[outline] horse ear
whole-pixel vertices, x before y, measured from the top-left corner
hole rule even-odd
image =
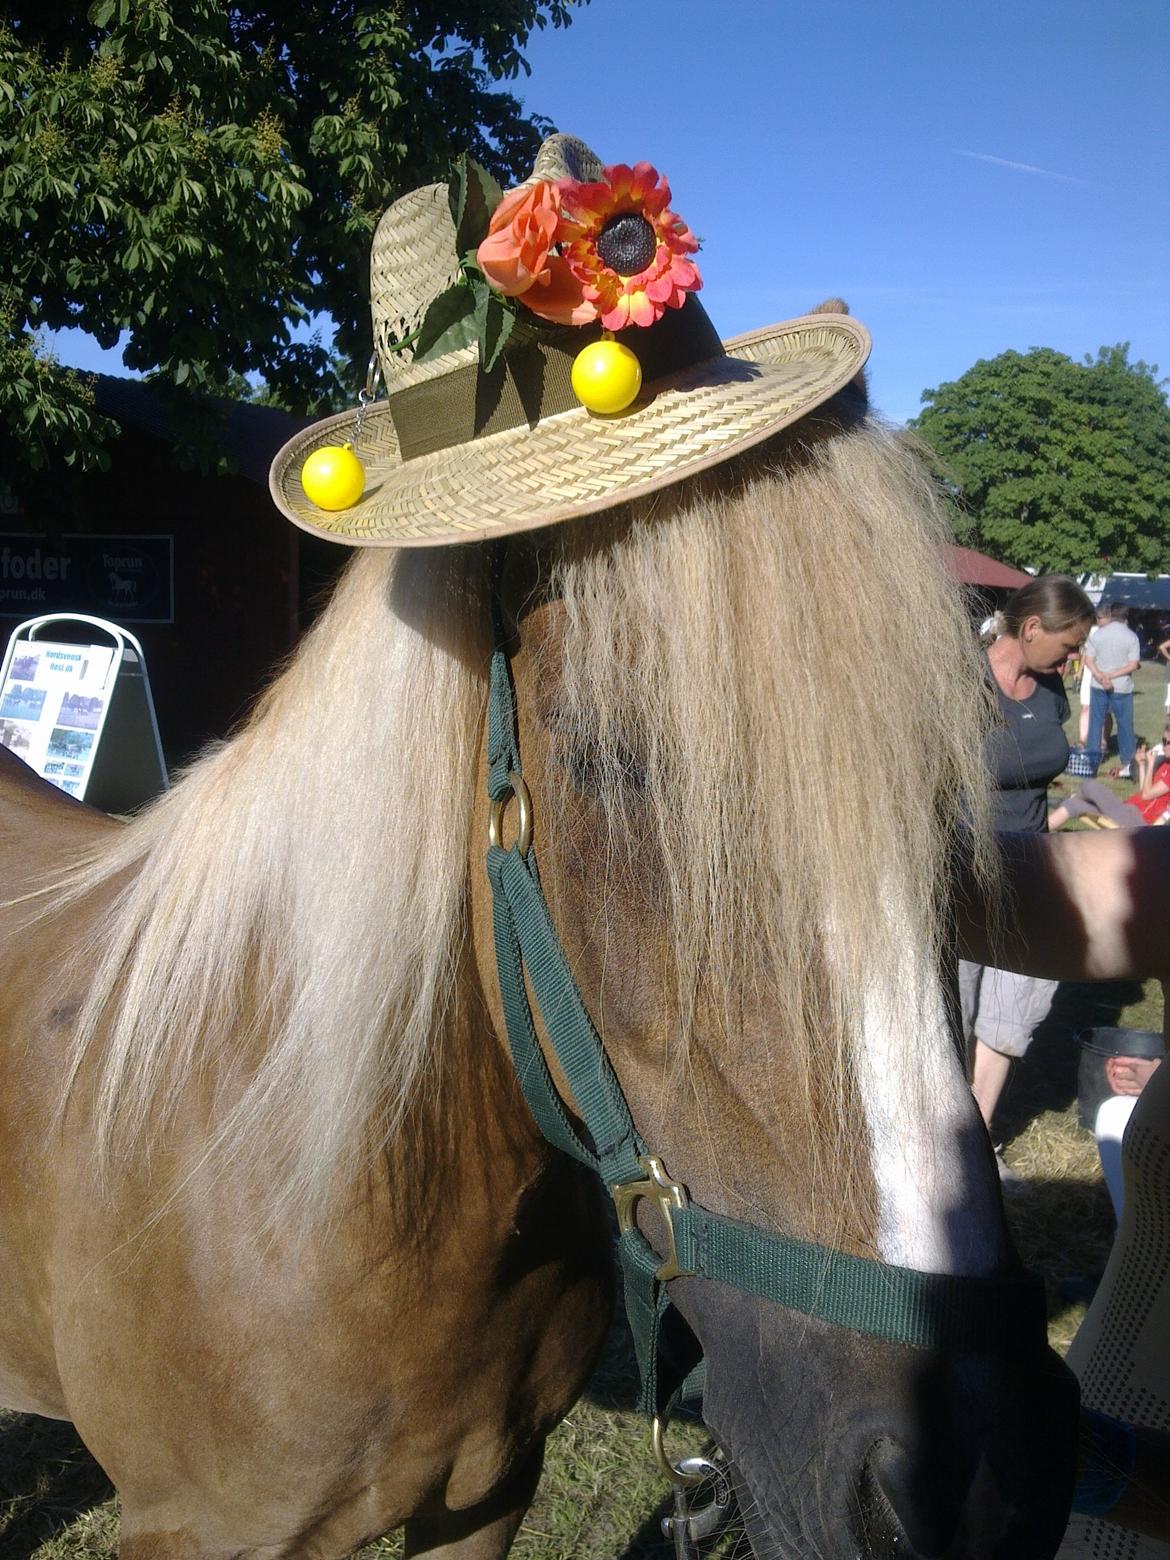
[[[844,314],[848,315],[850,311],[846,302],[837,296],[825,300],[810,310],[810,314],[829,313]],[[852,383],[861,393],[866,405],[868,405],[868,389],[865,369],[861,368]]]

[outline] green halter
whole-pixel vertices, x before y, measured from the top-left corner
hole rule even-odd
[[[495,946],[508,1039],[520,1084],[541,1132],[551,1144],[597,1171],[616,1202],[626,1307],[641,1375],[640,1408],[649,1415],[661,1414],[701,1356],[701,1349],[668,1297],[669,1279],[691,1274],[711,1278],[828,1323],[915,1347],[983,1353],[1025,1353],[1041,1347],[1046,1337],[1044,1287],[1032,1276],[1008,1279],[941,1275],[902,1268],[776,1234],[709,1212],[690,1201],[684,1188],[671,1180],[638,1132],[601,1040],[592,1025],[550,918],[531,845],[531,803],[521,775],[512,687],[498,598],[492,602],[497,640],[491,663],[488,727],[489,794],[492,804],[487,868],[492,887]],[[557,1092],[535,1031],[525,983],[525,972],[585,1131],[579,1132]],[[636,1224],[637,1204],[647,1198],[656,1204],[666,1225],[667,1253],[661,1256]],[[519,837],[509,849],[502,848],[503,809],[514,796],[519,810]]]

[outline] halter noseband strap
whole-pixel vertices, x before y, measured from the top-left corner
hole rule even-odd
[[[493,804],[487,867],[492,888],[495,947],[508,1040],[520,1084],[540,1130],[550,1143],[596,1171],[615,1200],[627,1312],[641,1375],[640,1408],[649,1415],[661,1414],[701,1356],[701,1349],[670,1301],[667,1286],[671,1278],[692,1275],[713,1279],[825,1322],[914,1347],[978,1353],[1026,1353],[1044,1345],[1046,1337],[1044,1286],[1032,1276],[1005,1279],[944,1275],[901,1268],[767,1231],[702,1209],[670,1177],[639,1134],[610,1061],[585,1008],[547,909],[531,844],[530,803],[521,773],[513,694],[498,589],[492,603],[495,644],[491,664],[488,724],[489,795]],[[525,981],[525,972],[584,1129],[579,1130],[557,1091],[536,1034]],[[656,1204],[665,1226],[667,1254],[659,1255],[637,1223],[637,1207],[644,1198]],[[520,837],[506,850],[502,842],[502,811],[513,796],[520,806]]]

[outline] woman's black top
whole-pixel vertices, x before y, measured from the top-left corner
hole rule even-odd
[[[993,680],[1003,724],[989,735],[986,752],[995,792],[993,799],[993,825],[1001,831],[1047,832],[1047,790],[1050,782],[1066,768],[1070,749],[1062,726],[1070,711],[1062,680],[1057,674],[1036,674],[1036,688],[1027,699],[1017,700],[1007,697]]]

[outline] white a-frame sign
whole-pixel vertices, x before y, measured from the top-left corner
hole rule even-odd
[[[53,614],[24,621],[12,633],[0,672],[0,742],[46,779],[69,794],[109,812],[128,812],[168,787],[168,783],[143,650],[130,632],[106,620],[81,614]],[[42,631],[67,625],[72,634],[79,628],[101,631],[112,643],[76,643],[42,636]]]

